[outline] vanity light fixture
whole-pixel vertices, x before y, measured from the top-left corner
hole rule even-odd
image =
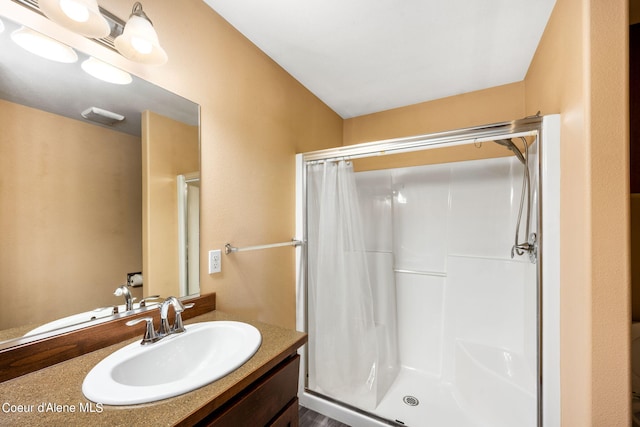
[[[151,21],[144,12],[140,2],[136,2],[132,8],[132,12],[124,28],[123,33],[114,40],[114,44],[117,50],[126,58],[136,62],[151,65],[160,65],[165,63],[168,58],[166,53],[160,45],[156,31],[154,29]]]
[[[24,26],[11,33],[11,39],[22,48],[32,53],[47,59],[64,63],[75,63],[78,59],[76,52],[70,47],[51,38]]]
[[[81,68],[90,75],[105,82],[122,85],[130,84],[132,82],[132,78],[130,74],[120,69],[93,57],[91,57],[81,63]]]
[[[64,27],[84,36],[92,38],[102,38],[108,36],[111,31],[110,25],[105,18],[100,12],[97,0],[39,0],[38,5],[40,10],[51,20]]]

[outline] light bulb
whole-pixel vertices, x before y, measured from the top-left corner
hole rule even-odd
[[[86,22],[89,20],[90,14],[88,9],[85,5],[81,4],[74,0],[60,0],[60,7],[65,14],[71,19],[77,22]]]
[[[84,71],[96,78],[109,83],[124,85],[132,82],[132,78],[130,74],[111,65],[92,57],[82,62],[81,67]]]
[[[17,44],[28,51],[44,58],[59,62],[68,63],[73,63],[77,61],[78,57],[73,49],[57,41],[32,30],[26,27],[23,27],[11,33],[11,39]]]
[[[126,58],[138,62],[146,64],[160,65],[166,63],[167,59],[167,55],[160,45],[155,31],[151,22],[143,11],[141,4],[137,2],[134,7],[121,35],[115,38],[114,42],[115,48]]]
[[[51,20],[56,23],[68,29],[86,37],[97,38],[107,37],[111,33],[111,28],[109,23],[101,13],[96,0],[38,0],[38,6],[41,12]]]
[[[134,35],[131,39],[131,44],[135,50],[142,54],[149,54],[153,49],[153,44],[147,40],[143,38],[135,36]]]

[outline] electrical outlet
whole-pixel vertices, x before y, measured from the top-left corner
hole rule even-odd
[[[209,274],[217,273],[221,272],[221,250],[210,250],[209,253],[209,263],[208,265],[209,269]]]

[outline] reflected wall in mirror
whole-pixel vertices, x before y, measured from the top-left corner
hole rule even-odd
[[[199,105],[135,77],[129,85],[118,85],[101,81],[83,71],[80,65],[90,57],[78,51],[79,61],[71,64],[53,62],[26,51],[11,41],[11,35],[20,25],[0,16],[5,28],[0,35],[0,210],[0,340],[15,338],[42,324],[80,313],[73,321],[84,322],[92,318],[111,315],[114,306],[124,304],[124,298],[114,296],[115,289],[126,283],[128,273],[142,272],[142,286],[129,288],[138,301],[148,295],[182,295],[198,289],[197,275],[182,274],[181,270],[198,270],[198,203],[192,201],[187,216],[179,213],[179,176],[190,176],[191,186],[197,186],[199,169]],[[123,115],[125,119],[110,126],[86,120],[81,114],[92,106]],[[191,241],[181,238],[180,229],[190,229]]]

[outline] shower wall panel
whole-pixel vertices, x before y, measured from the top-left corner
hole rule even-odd
[[[388,171],[391,175],[393,190],[393,249],[396,256],[396,268],[402,270],[410,270],[420,272],[435,272],[442,273],[446,271],[446,261],[449,214],[449,200],[451,176],[451,167],[447,164],[399,169]]]
[[[368,252],[384,252],[393,253],[392,220],[392,199],[391,176],[387,171],[372,171],[374,172],[356,173],[356,184],[358,193],[360,208],[363,219],[363,232],[365,240],[365,247]]]
[[[424,373],[440,377],[442,364],[444,303],[445,278],[413,274],[397,273],[396,278],[398,313],[398,333],[400,362],[402,366],[418,370]]]
[[[371,254],[382,251],[392,253],[397,302],[400,360],[403,367],[417,370],[447,383],[455,383],[456,342],[469,343],[464,353],[474,355],[475,343],[497,350],[483,360],[508,377],[509,368],[504,359],[507,355],[520,363],[519,379],[527,390],[530,386],[530,374],[535,374],[536,344],[536,302],[535,267],[524,257],[511,260],[510,253],[513,243],[522,186],[522,165],[514,158],[492,159],[363,172],[357,173],[357,182],[367,242],[365,247]],[[385,274],[379,267],[372,275]],[[500,360],[490,360],[492,356],[504,358]],[[520,234],[524,237],[524,223]]]
[[[529,263],[494,259],[452,256],[449,259],[449,271],[446,279],[444,353],[453,357],[445,357],[445,379],[455,382],[454,362],[457,343],[462,343],[470,355],[479,361],[479,365],[491,370],[497,376],[531,390],[535,390],[535,365],[527,367],[525,352],[525,339],[534,337],[536,317],[527,316],[529,312],[527,305],[535,305],[535,287],[528,289],[526,275],[530,273]],[[483,346],[484,352],[475,352],[476,345],[471,351],[469,343]]]

